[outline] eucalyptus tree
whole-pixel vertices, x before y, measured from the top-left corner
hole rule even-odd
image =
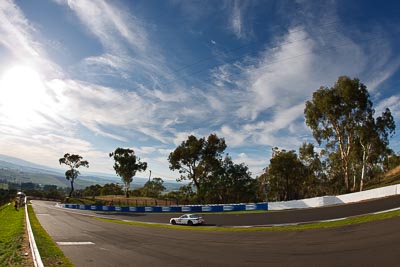
[[[356,129],[358,135],[361,148],[362,155],[361,166],[360,191],[363,191],[365,176],[367,165],[375,163],[379,160],[381,156],[385,154],[388,150],[389,142],[389,138],[394,135],[395,129],[395,123],[392,115],[390,109],[386,108],[382,115],[375,119],[373,116],[373,110],[368,114],[363,123],[358,127]]]
[[[301,198],[303,197],[302,194],[305,178],[305,167],[299,159],[297,155],[294,151],[279,150],[278,148],[273,148],[273,154],[270,160],[270,164],[268,168],[268,176],[270,187],[271,193],[276,195],[278,201],[284,201]]]
[[[69,197],[71,197],[74,190],[74,182],[77,178],[80,173],[77,169],[80,167],[84,167],[88,168],[89,166],[89,162],[85,160],[83,160],[83,157],[79,155],[66,153],[63,157],[59,159],[60,166],[62,164],[64,164],[70,167],[69,168],[65,173],[66,179],[70,181],[71,187],[70,194],[69,192]]]
[[[219,167],[221,162],[223,153],[226,148],[225,140],[223,138],[219,138],[216,134],[210,134],[207,139],[204,137],[199,139],[191,134],[187,140],[182,142],[174,151],[170,153],[168,160],[170,164],[169,167],[172,171],[178,170],[181,175],[178,180],[188,180],[192,182],[198,193],[200,193],[202,184],[210,173],[214,170]]]
[[[119,177],[120,176],[124,185],[125,196],[128,198],[129,196],[129,188],[134,176],[135,176],[137,171],[141,172],[147,169],[147,162],[141,162],[139,157],[136,156],[134,150],[127,148],[118,148],[114,151],[108,155],[113,158],[115,163],[114,163],[113,167]]]
[[[352,79],[346,76],[340,76],[332,88],[322,87],[313,93],[312,100],[306,102],[306,106],[304,111],[307,125],[312,129],[313,135],[320,146],[323,143],[328,154],[338,154],[340,157],[340,166],[342,170],[344,179],[344,185],[347,192],[351,189],[355,190],[357,181],[356,177],[360,174],[360,189],[363,189],[366,168],[368,164],[376,163],[378,159],[388,150],[389,138],[393,135],[395,128],[394,120],[389,109],[387,109],[383,112],[381,117],[374,118],[375,111],[366,86],[356,78]],[[351,188],[351,175],[353,175],[353,185]],[[329,156],[332,164],[335,157]]]
[[[160,178],[156,177],[151,180],[148,181],[144,184],[143,189],[144,196],[149,197],[155,198],[159,198],[162,192],[166,189],[164,185],[163,184],[164,182],[162,178]]]
[[[257,181],[251,177],[251,173],[248,168],[244,163],[239,164],[235,164],[229,156],[226,156],[220,163],[220,165],[211,172],[203,182],[200,189],[201,194],[204,196],[204,200],[210,203],[234,203],[253,202],[257,200]]]
[[[372,109],[372,103],[369,94],[365,85],[360,82],[357,78],[351,79],[346,76],[340,76],[332,88],[322,87],[313,93],[312,100],[306,102],[306,106],[304,111],[307,125],[311,128],[314,137],[320,146],[324,142],[325,146],[328,151],[339,152],[341,160],[341,165],[344,175],[344,180],[346,191],[350,191],[351,164],[350,160],[352,149],[356,144],[357,134],[355,129],[364,122],[367,115]]]
[[[328,186],[328,181],[327,176],[325,170],[325,162],[321,160],[319,154],[315,152],[315,148],[313,144],[309,143],[303,143],[299,149],[299,160],[303,163],[305,170],[304,185],[302,189],[303,193],[302,193],[305,198],[318,196],[327,194]]]

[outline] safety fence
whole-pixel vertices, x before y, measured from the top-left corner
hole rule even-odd
[[[296,209],[300,209],[318,207],[356,202],[371,199],[386,197],[400,194],[400,184],[365,191],[341,195],[335,196],[325,196],[306,199],[277,202],[270,202],[239,204],[227,204],[205,205],[188,205],[166,206],[144,206],[140,207],[126,206],[101,206],[93,205],[71,204],[60,204],[60,206],[67,208],[84,210],[105,211],[130,212],[136,212],[140,213],[147,212],[219,212],[238,211],[261,210],[275,210]]]
[[[176,206],[156,206],[134,207],[108,206],[85,205],[79,204],[61,204],[60,206],[67,208],[84,210],[103,211],[128,212],[136,212],[140,213],[149,212],[177,212],[175,213],[184,212],[216,212],[239,211],[262,210],[268,210],[268,203],[263,202],[261,203],[233,204],[209,205],[198,205]]]

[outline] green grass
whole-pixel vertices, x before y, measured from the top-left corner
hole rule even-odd
[[[22,262],[22,254],[21,248],[25,229],[24,226],[25,213],[23,208],[19,209],[19,211],[15,210],[12,204],[8,205],[6,205],[0,208],[0,266],[21,266]]]
[[[290,231],[303,230],[320,229],[344,226],[365,223],[373,221],[387,219],[395,217],[400,216],[400,210],[396,210],[398,211],[394,211],[378,214],[374,214],[354,217],[338,221],[327,222],[311,223],[293,226],[257,227],[242,228],[240,227],[214,227],[196,226],[192,227],[186,226],[180,226],[164,224],[151,223],[139,222],[132,222],[108,219],[100,218],[94,218],[94,219],[113,223],[133,225],[137,226],[159,228],[178,229],[182,230],[203,231],[213,231],[236,232],[245,232],[268,231]]]
[[[42,259],[44,266],[49,267],[56,266],[60,266],[67,267],[74,265],[66,258],[61,250],[55,243],[43,228],[40,224],[30,204],[28,207],[29,220],[30,219],[32,229],[38,249]]]

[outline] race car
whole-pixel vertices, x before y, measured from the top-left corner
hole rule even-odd
[[[177,218],[172,218],[170,219],[170,223],[174,225],[179,224],[190,225],[188,226],[202,224],[205,222],[204,218],[198,215],[192,214],[185,214]]]

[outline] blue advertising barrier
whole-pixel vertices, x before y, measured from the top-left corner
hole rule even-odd
[[[66,208],[87,210],[100,211],[130,212],[136,212],[140,213],[149,212],[155,212],[159,213],[166,212],[190,212],[194,213],[205,212],[226,212],[235,211],[264,210],[268,210],[268,202],[263,202],[261,203],[233,204],[226,204],[204,205],[197,205],[175,206],[157,206],[135,207],[106,206],[89,205],[73,204],[64,204],[63,206]]]

